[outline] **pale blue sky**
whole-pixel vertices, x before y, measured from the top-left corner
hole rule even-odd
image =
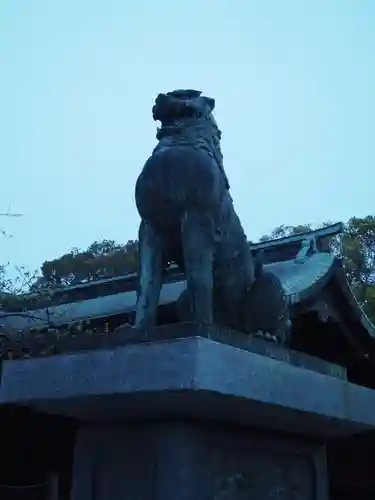
[[[10,209],[26,214],[22,219],[1,219],[2,226],[13,234],[13,239],[1,239],[0,261],[8,260],[32,268],[75,247],[85,247],[95,240],[106,238],[123,242],[137,236],[138,217],[134,203],[134,182],[155,143],[156,127],[150,114],[156,93],[179,88],[197,88],[216,98],[216,118],[223,132],[223,153],[235,203],[249,239],[255,240],[278,224],[317,223],[327,220],[347,220],[351,215],[362,216],[375,213],[375,0],[190,0],[186,3],[167,0],[1,0],[0,5],[0,161],[1,168],[0,213]]]

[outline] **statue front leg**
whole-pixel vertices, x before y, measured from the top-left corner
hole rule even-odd
[[[213,323],[213,261],[214,245],[212,225],[208,217],[199,213],[198,211],[189,211],[184,214],[181,225],[182,243],[186,278],[191,300],[192,316],[197,323],[202,324],[209,325]]]
[[[141,329],[156,325],[157,311],[163,275],[163,241],[161,235],[151,226],[146,222],[142,220],[139,231],[139,278],[138,293],[135,320],[135,327]]]

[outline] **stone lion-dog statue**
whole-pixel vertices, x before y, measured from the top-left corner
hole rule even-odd
[[[213,115],[215,100],[195,90],[175,90],[157,96],[152,112],[155,121],[159,121],[161,125],[157,133],[158,144],[144,166],[136,182],[135,193],[136,205],[141,218],[139,233],[140,260],[138,294],[134,328],[146,329],[156,324],[158,305],[164,271],[171,261],[176,264],[185,272],[187,288],[180,298],[178,308],[182,320],[191,320],[200,325],[218,324],[250,334],[263,332],[282,343],[286,343],[290,326],[288,301],[280,280],[273,274],[263,270],[262,263],[254,259],[229,191],[229,183],[223,167],[223,157],[220,146],[221,134]]]

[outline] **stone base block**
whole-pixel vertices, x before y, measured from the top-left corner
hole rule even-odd
[[[4,362],[0,387],[0,405],[18,404],[43,412],[68,416],[83,421],[146,419],[196,419],[267,428],[278,431],[323,438],[348,435],[373,430],[375,426],[375,391],[351,384],[341,378],[329,375],[322,365],[319,372],[313,370],[311,365],[307,368],[204,338],[193,337],[163,342],[153,342],[51,357]]]
[[[327,500],[327,483],[324,447],[303,440],[255,430],[249,430],[221,425],[211,425],[202,423],[169,421],[161,423],[152,422],[119,424],[107,423],[84,425],[79,432],[76,444],[73,477],[72,500],[246,500]]]

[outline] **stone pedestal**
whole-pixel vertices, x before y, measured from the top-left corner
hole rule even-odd
[[[274,499],[297,500],[327,499],[327,483],[324,448],[301,440],[282,438],[254,430],[236,429],[231,427],[198,423],[167,422],[163,423],[153,423],[87,426],[81,430],[77,439],[72,500],[90,499],[101,500],[115,499],[166,500],[239,500],[251,498],[258,500]]]
[[[307,358],[305,369],[302,356],[293,365],[269,354],[263,355],[207,339],[192,337],[182,339],[129,345],[111,349],[4,363],[0,393],[0,403],[25,405],[44,412],[73,416],[81,422],[77,437],[73,470],[72,500],[213,500],[270,499],[327,500],[328,480],[325,465],[324,443],[330,438],[364,432],[375,428],[375,391],[348,383],[340,373],[317,361],[316,372]]]

